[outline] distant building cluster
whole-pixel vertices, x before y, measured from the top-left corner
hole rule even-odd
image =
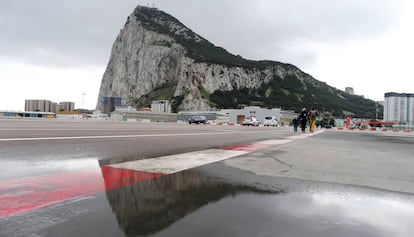
[[[50,101],[51,100],[25,100],[25,111],[41,112],[45,112],[58,113],[64,111],[74,111],[75,109],[75,103],[73,102],[66,102],[68,101],[58,103]]]
[[[388,92],[390,93],[385,93],[384,110],[384,121],[390,121],[402,123],[413,124],[414,122],[414,94]]]
[[[25,112],[13,111],[0,111],[0,116],[17,117],[44,118],[57,118],[80,119],[85,118],[108,119],[123,121],[127,121],[131,120],[138,121],[158,121],[169,122],[186,121],[193,116],[198,115],[204,116],[210,121],[215,121],[215,123],[241,124],[244,119],[248,117],[254,117],[262,124],[265,117],[273,117],[277,119],[280,125],[290,124],[291,120],[297,115],[294,111],[283,111],[280,109],[266,109],[255,106],[246,107],[241,109],[230,109],[218,111],[182,111],[178,113],[171,113],[171,103],[167,100],[154,100],[151,104],[151,108],[140,109],[130,106],[122,105],[122,97],[118,96],[104,96],[101,98],[103,106],[103,111],[96,111],[96,113],[92,113],[88,111],[75,110],[75,106],[74,102],[63,102],[57,103],[46,100],[25,100]],[[414,94],[389,92],[384,94],[385,99],[383,103],[377,101],[377,104],[382,104],[384,108],[383,120],[389,122],[394,122],[393,128],[403,126],[404,129],[414,129]],[[354,93],[353,88],[347,86],[346,93],[350,94]],[[375,112],[378,113],[378,107]]]
[[[122,97],[116,96],[103,96],[102,99],[103,109],[103,113],[109,115],[118,108],[121,108],[126,106],[122,104]],[[153,102],[152,100],[150,111],[156,113],[171,113],[171,105],[168,100],[154,100]]]

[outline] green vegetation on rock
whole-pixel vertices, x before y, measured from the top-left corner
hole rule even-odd
[[[299,112],[304,107],[308,108],[315,106],[319,111],[328,113],[338,117],[343,117],[345,110],[353,113],[355,117],[368,118],[375,118],[376,103],[357,95],[349,95],[326,84],[318,81],[304,73],[299,79],[297,74],[288,74],[281,78],[274,73],[273,79],[257,88],[242,88],[237,90],[225,91],[218,90],[211,93],[201,86],[199,88],[202,98],[208,101],[209,105],[218,108],[241,108],[245,106],[254,105],[269,108],[280,108]],[[175,18],[155,8],[137,7],[134,13],[145,29],[170,36],[175,42],[185,47],[187,56],[198,62],[204,62],[210,64],[224,65],[228,67],[242,67],[245,71],[254,70],[273,69],[277,66],[282,67],[287,71],[300,71],[295,65],[266,60],[258,61],[248,60],[238,55],[234,55],[222,48],[216,46],[187,28]],[[171,101],[173,113],[178,111],[186,94],[174,97],[176,83],[171,82],[163,85],[138,99],[131,98],[134,104],[148,106],[152,99],[166,99]],[[172,42],[164,41],[158,41],[153,44],[157,46],[171,47]],[[383,106],[378,106],[377,110],[381,110]],[[220,75],[224,74],[223,70]]]

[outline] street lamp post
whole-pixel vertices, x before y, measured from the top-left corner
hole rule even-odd
[[[84,97],[86,94],[84,91],[82,94],[82,107],[84,110]]]

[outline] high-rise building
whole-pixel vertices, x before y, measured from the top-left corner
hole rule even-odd
[[[115,106],[121,106],[122,104],[122,99],[121,97],[113,96],[103,96],[102,99],[103,109],[104,109],[103,113],[108,115],[115,110]]]
[[[74,111],[75,107],[75,103],[74,102],[70,102],[66,101],[65,102],[61,102],[59,108],[60,111]]]
[[[25,100],[25,111],[29,111],[46,112],[55,112],[51,110],[52,105],[51,107],[52,102],[48,100]]]
[[[414,122],[414,94],[388,92],[390,93],[385,93],[384,110],[384,121],[390,121],[402,123],[413,124]]]
[[[51,105],[51,110],[50,108],[51,112],[56,113],[58,113],[60,110],[60,105],[58,103],[54,102],[52,102]]]
[[[75,103],[73,102],[62,102],[59,104],[55,102],[52,102],[48,100],[25,100],[25,111],[44,112],[48,112],[57,113],[61,111],[74,111]]]

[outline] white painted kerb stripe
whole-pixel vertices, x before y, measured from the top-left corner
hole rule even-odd
[[[110,167],[117,168],[148,172],[168,174],[176,173],[185,170],[216,162],[220,161],[248,153],[248,151],[233,150],[215,149],[207,149],[209,150],[198,151],[154,158],[134,161],[117,164],[109,165]]]
[[[293,141],[289,139],[274,139],[272,140],[268,140],[256,142],[258,144],[275,145],[280,145],[285,144]]]
[[[254,150],[249,150],[237,149],[233,150],[223,149],[210,149],[206,150],[185,153],[140,160],[108,165],[109,166],[115,168],[125,169],[148,172],[156,173],[171,174],[216,162],[221,161],[252,152]],[[272,145],[281,145],[294,141],[291,139],[272,139],[244,145],[247,147],[257,144]],[[314,135],[318,133],[314,133],[310,135],[304,135],[292,136],[293,139],[302,138]]]
[[[128,135],[109,135],[103,136],[105,135],[99,136],[86,136],[64,137],[44,137],[22,138],[6,138],[0,139],[0,142],[5,141],[27,141],[48,140],[66,140],[87,139],[103,139],[124,138],[134,138],[151,137],[155,137],[188,136],[193,136],[212,135],[231,134],[228,132],[205,132],[203,133],[184,133],[162,134],[150,134]],[[231,132],[234,134],[246,133],[248,132]]]

